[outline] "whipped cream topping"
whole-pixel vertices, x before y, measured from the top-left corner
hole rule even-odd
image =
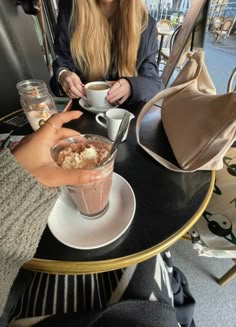
[[[96,167],[100,165],[100,164],[107,155],[109,150],[101,146],[102,142],[98,142],[100,143],[94,144],[89,143],[85,145],[80,143],[72,144],[64,148],[59,154],[57,160],[57,164],[63,168],[68,169],[76,168],[85,169],[91,169]]]

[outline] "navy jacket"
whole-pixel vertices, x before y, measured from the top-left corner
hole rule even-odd
[[[138,51],[137,62],[137,68],[138,76],[134,77],[116,76],[116,78],[109,76],[104,76],[104,80],[114,80],[120,78],[125,78],[130,82],[132,90],[132,94],[128,101],[134,102],[137,101],[147,101],[151,98],[161,89],[162,85],[158,70],[156,59],[158,48],[156,26],[156,22],[149,14],[149,19],[148,26],[142,34]],[[79,71],[75,66],[72,59],[69,45],[70,41],[69,32],[68,28],[72,5],[72,0],[59,0],[59,12],[57,24],[57,31],[56,31],[54,47],[57,58],[53,63],[53,76],[50,83],[52,91],[58,96],[62,95],[57,79],[58,74],[61,68],[65,67],[72,71],[77,73],[83,83],[87,83],[82,71]]]

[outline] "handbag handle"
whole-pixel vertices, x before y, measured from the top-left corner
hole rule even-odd
[[[231,92],[236,91],[236,86],[234,90],[232,90],[232,88],[233,80],[236,75],[236,67],[235,67],[229,79],[227,86],[227,93]]]

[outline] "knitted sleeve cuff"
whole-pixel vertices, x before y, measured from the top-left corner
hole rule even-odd
[[[58,195],[57,188],[48,188],[39,183],[36,179],[17,162],[11,152],[7,149],[0,154],[0,208],[1,206],[0,219],[1,228],[0,233],[0,258],[1,262],[9,259],[22,264],[26,261],[32,258],[47,222],[48,216],[51,210],[54,205]]]
[[[70,69],[65,67],[60,67],[62,68],[58,69],[57,74],[57,81],[60,85],[59,81],[60,79],[60,75],[61,76],[63,72],[68,71],[70,71]]]

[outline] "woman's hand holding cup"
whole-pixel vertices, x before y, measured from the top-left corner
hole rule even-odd
[[[107,101],[109,101],[111,103],[117,102],[120,104],[124,103],[131,95],[132,91],[131,90],[131,86],[128,80],[127,80],[123,78],[115,82],[108,81],[107,84],[108,82],[111,86],[110,90],[108,92],[107,97]]]
[[[69,71],[66,70],[62,72],[59,78],[59,83],[61,86],[63,90],[67,95],[68,96],[73,99],[74,98],[78,98],[83,97],[85,96],[84,87],[84,86],[79,77],[76,73]]]

